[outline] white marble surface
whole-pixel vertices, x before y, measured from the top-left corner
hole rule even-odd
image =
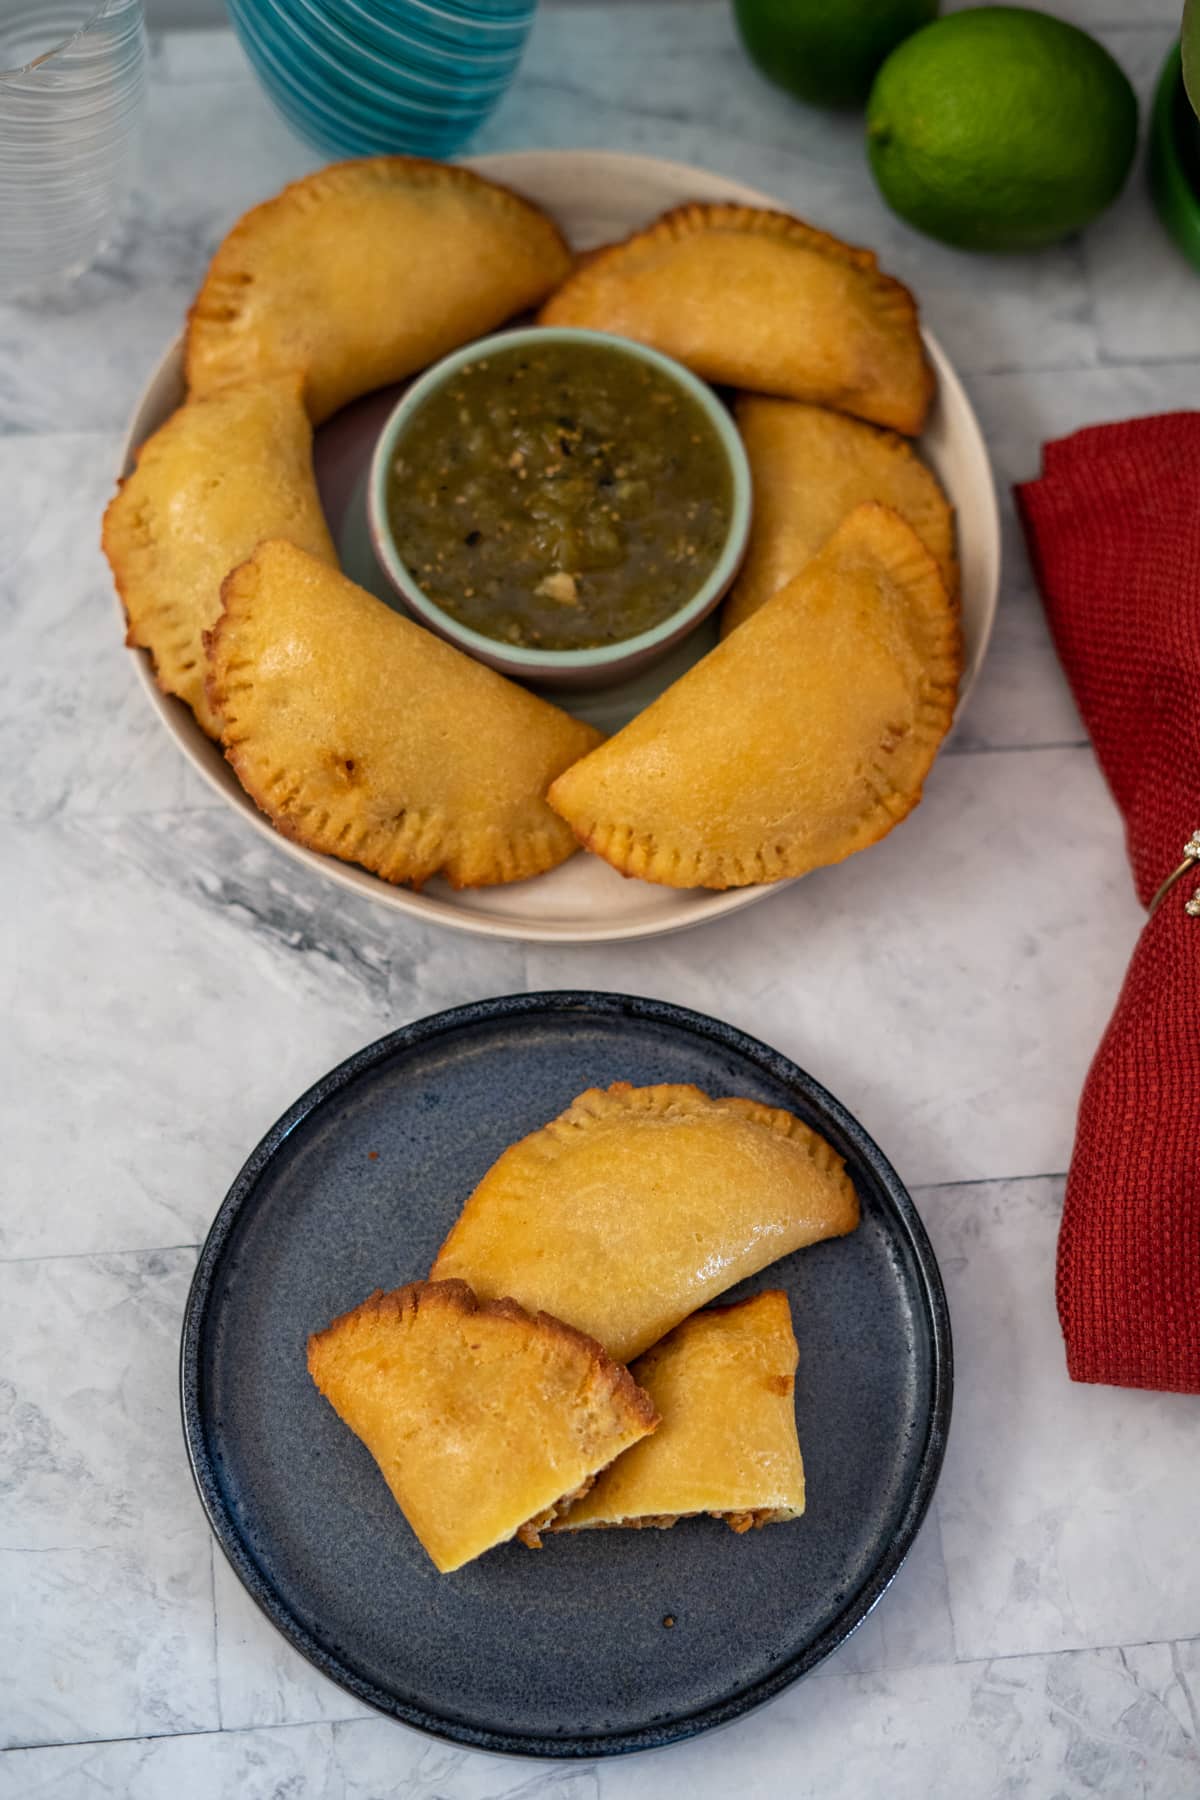
[[[178,321],[215,240],[240,209],[316,161],[273,116],[227,34],[167,36],[155,45],[149,187],[121,247],[53,307],[0,309],[0,809],[5,816],[1,1124],[7,1178],[0,1218],[0,1618],[0,1796],[459,1800],[826,1795],[836,1800],[1117,1796],[1189,1800],[1200,1794],[1200,1557],[1196,1529],[1196,1401],[1070,1386],[1052,1307],[1053,1246],[1078,1088],[1139,926],[1115,818],[1049,646],[1006,491],[1035,470],[1040,441],[1086,422],[1200,402],[1200,286],[1157,231],[1139,172],[1116,210],[1081,240],[1032,258],[974,261],[920,240],[883,210],[863,165],[856,122],[804,112],[764,86],[740,59],[724,3],[558,4],[543,11],[522,76],[478,147],[593,144],[663,153],[750,180],[843,234],[872,243],[914,287],[979,407],[1005,497],[1007,569],[994,649],[957,740],[918,814],[872,855],[773,896],[752,914],[657,943],[589,952],[486,944],[439,936],[324,886],[251,835],[189,774],[135,686],[118,640],[95,529],[133,393]],[[184,1464],[175,1401],[179,1315],[199,1238],[240,1160],[281,1109],[328,1065],[394,1024],[482,993],[587,984],[666,996],[746,1025],[813,1069],[865,1120],[914,1186],[947,1275],[959,1356],[955,1426],[939,1496],[910,1560],[872,1618],[825,1668],[752,1719],[686,1748],[601,1766],[534,1765],[455,1752],[366,1714],[301,1663],[265,1624],[213,1551]],[[1146,92],[1168,43],[1177,0],[1065,0],[1060,9],[1099,30]]]

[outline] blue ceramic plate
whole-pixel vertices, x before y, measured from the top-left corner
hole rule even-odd
[[[663,1002],[594,993],[554,993],[489,1000],[417,1022],[365,1049],[312,1088],[266,1135],[224,1201],[201,1254],[184,1320],[181,1374],[184,1431],[197,1485],[217,1539],[249,1592],[288,1640],[346,1691],[404,1722],[464,1745],[531,1756],[592,1757],[663,1745],[733,1719],[801,1677],[847,1637],[886,1590],[918,1529],[939,1473],[950,1412],[951,1348],[944,1292],[928,1241],[908,1195],[879,1150],[834,1098],[788,1060],[729,1026]],[[780,1285],[789,1292],[800,1353],[796,1404],[809,1493],[804,1519],[740,1537],[711,1519],[686,1520],[670,1531],[615,1532],[549,1539],[539,1554],[511,1544],[446,1577],[437,1574],[405,1524],[370,1458],[316,1392],[305,1370],[305,1337],[371,1292],[423,1276],[468,1191],[507,1144],[553,1117],[583,1088],[618,1080],[687,1082],[792,1108],[845,1155],[863,1206],[857,1233],[787,1257],[732,1294]]]

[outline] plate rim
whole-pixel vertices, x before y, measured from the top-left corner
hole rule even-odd
[[[857,1629],[895,1579],[925,1518],[942,1469],[951,1419],[953,1391],[953,1347],[948,1303],[934,1249],[908,1189],[869,1133],[839,1100],[789,1057],[725,1021],[667,1001],[603,990],[565,989],[496,996],[449,1008],[408,1023],[361,1048],[318,1079],[268,1129],[233,1180],[208,1230],[191,1279],[181,1328],[179,1368],[181,1424],[190,1473],[214,1540],[255,1604],[285,1640],[334,1685],[389,1718],[459,1747],[505,1755],[565,1761],[588,1760],[661,1748],[733,1722],[766,1703],[815,1668]],[[401,1053],[465,1028],[550,1014],[647,1020],[733,1051],[790,1087],[799,1087],[807,1100],[831,1119],[873,1174],[913,1257],[931,1346],[929,1407],[920,1457],[895,1531],[873,1567],[822,1634],[759,1680],[697,1711],[631,1730],[564,1738],[477,1726],[429,1712],[375,1686],[320,1643],[292,1613],[250,1554],[222,1497],[207,1438],[201,1355],[204,1332],[225,1248],[273,1158],[294,1131],[367,1072]]]
[[[404,886],[388,884],[371,872],[315,851],[281,834],[248,796],[230,790],[219,745],[214,748],[218,768],[194,740],[184,704],[158,687],[147,651],[125,644],[141,686],[167,732],[192,768],[234,813],[285,856],[310,868],[316,875],[384,907],[449,930],[500,941],[561,944],[621,943],[664,936],[697,926],[759,902],[798,879],[710,892],[677,912],[618,924],[528,919],[474,912]],[[520,182],[522,168],[539,168],[547,161],[583,168],[621,164],[630,176],[651,167],[681,182],[691,178],[720,185],[743,204],[779,209],[784,203],[758,187],[708,168],[650,154],[585,147],[498,150],[453,160],[502,182]],[[921,335],[941,388],[963,409],[973,431],[986,491],[986,576],[979,655],[956,700],[955,725],[960,720],[985,661],[998,611],[1002,548],[995,474],[979,419],[959,375],[935,335],[922,324]],[[132,408],[120,443],[118,477],[128,474],[138,442],[138,423],[173,365],[182,370],[183,329],[161,352]],[[113,596],[123,636],[128,622],[114,582]]]

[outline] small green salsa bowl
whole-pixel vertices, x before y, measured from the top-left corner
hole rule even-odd
[[[438,362],[408,388],[390,415],[376,443],[368,481],[368,522],[377,561],[401,600],[422,623],[481,662],[527,683],[577,690],[610,685],[631,676],[660,658],[701,623],[720,601],[736,575],[745,554],[752,513],[751,476],[745,452],[730,413],[714,391],[675,360],[638,343],[606,333],[571,328],[533,327],[505,331],[469,344]],[[635,635],[591,647],[562,649],[522,645],[489,636],[453,616],[427,593],[398,550],[389,514],[388,491],[397,447],[422,407],[464,368],[494,353],[571,342],[593,345],[650,366],[692,400],[711,425],[728,467],[730,482],[729,522],[717,558],[694,591],[667,617]]]

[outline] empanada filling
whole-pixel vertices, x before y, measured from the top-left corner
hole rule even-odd
[[[649,1514],[590,1522],[577,1526],[577,1530],[648,1529],[668,1530],[681,1520],[708,1516],[725,1523],[739,1536],[752,1529],[759,1529],[768,1524],[785,1522],[799,1515],[786,1509],[759,1508],[736,1512],[716,1510],[694,1511],[671,1514]],[[572,1501],[583,1497],[583,1492],[571,1497]],[[559,1503],[559,1511],[564,1503]]]
[[[575,1490],[561,1496],[557,1501],[519,1527],[515,1535],[526,1548],[538,1549],[542,1547],[540,1533],[548,1528],[554,1520],[566,1512],[576,1502],[584,1497],[591,1490],[601,1470],[587,1477]]]

